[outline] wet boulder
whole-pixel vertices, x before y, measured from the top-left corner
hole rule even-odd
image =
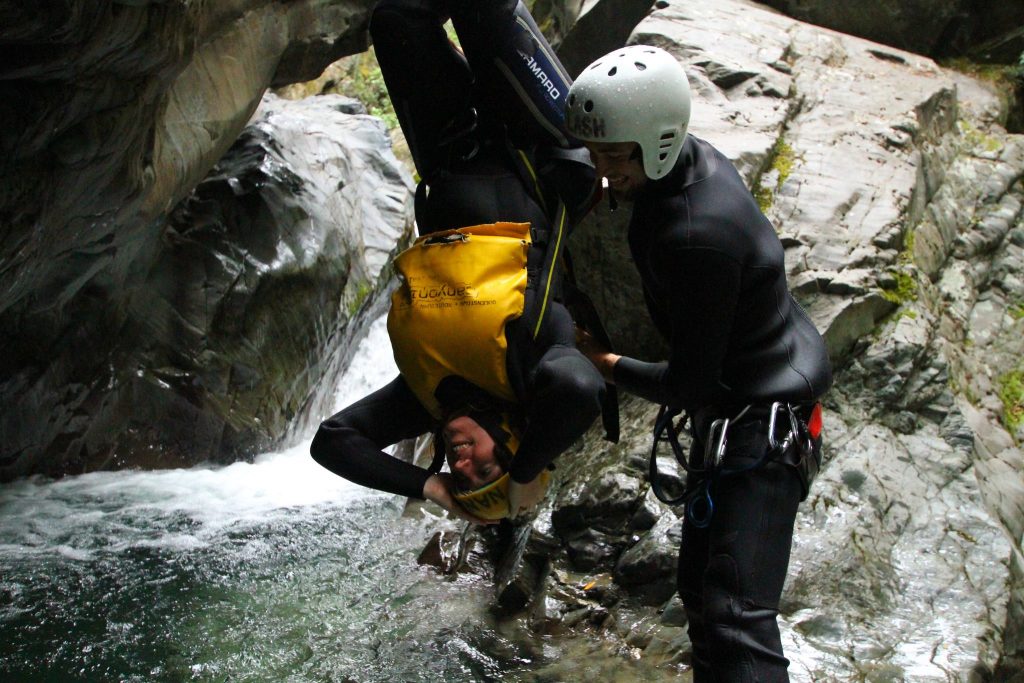
[[[130,437],[128,386],[139,378],[133,347],[143,341],[132,336],[149,321],[133,317],[146,297],[136,297],[154,267],[161,267],[167,215],[229,149],[256,109],[267,87],[312,78],[332,60],[365,49],[370,0],[231,1],[214,3],[103,0],[90,3],[70,1],[5,7],[0,37],[0,259],[0,343],[5,350],[0,365],[0,480],[25,473],[80,471],[114,464],[117,441]],[[184,410],[166,418],[180,423],[172,433],[180,436],[194,425],[193,454],[166,462],[187,462],[193,457],[220,456],[217,419]],[[197,389],[171,366],[159,381],[178,388],[184,405]],[[145,436],[138,434],[138,465],[170,435],[158,432]],[[203,349],[182,347],[176,352],[196,363]],[[233,397],[223,395],[221,415],[231,412]],[[135,417],[147,423],[152,412],[146,408]]]
[[[20,397],[3,412],[7,474],[29,471],[61,472],[115,466],[166,466],[245,457],[305,428],[307,419],[321,418],[359,328],[353,321],[362,307],[382,303],[378,279],[394,248],[412,234],[411,180],[395,159],[381,121],[365,115],[357,102],[336,96],[293,102],[268,96],[252,122],[196,189],[150,226],[156,240],[139,240],[128,253],[118,250],[128,270],[115,284],[108,281],[109,270],[89,271],[96,279],[83,283],[76,310],[81,317],[71,338],[74,355],[54,357],[43,378],[29,365],[19,367],[5,385],[9,397]],[[49,383],[68,375],[79,379],[52,393]]]
[[[797,19],[925,55],[940,57],[967,55],[986,61],[1014,63],[1024,51],[1024,5],[998,0],[886,0],[882,2],[829,2],[825,0],[765,0],[764,4],[771,6]]]

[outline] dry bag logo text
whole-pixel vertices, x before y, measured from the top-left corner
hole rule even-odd
[[[496,300],[480,300],[478,290],[470,283],[460,282],[439,282],[423,278],[409,278],[403,288],[407,296],[407,305],[415,307],[430,308],[448,308],[458,306],[483,306],[497,304]]]

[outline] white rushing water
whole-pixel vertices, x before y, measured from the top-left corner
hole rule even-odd
[[[604,649],[600,638],[555,643],[522,620],[497,620],[492,612],[493,582],[474,575],[448,577],[416,561],[431,533],[457,525],[429,514],[404,518],[402,498],[356,487],[317,465],[309,456],[307,441],[280,452],[260,455],[253,462],[156,472],[103,472],[52,480],[35,477],[0,486],[0,681],[291,681],[401,682],[516,683],[563,680],[668,680],[672,672],[631,671],[642,664]],[[338,409],[390,380],[396,374],[383,319],[373,325],[336,393]]]
[[[400,520],[401,499],[353,485],[320,467],[309,457],[309,439],[283,451],[259,455],[253,462],[165,471],[98,472],[54,481],[35,476],[0,487],[0,680],[311,680],[322,680],[337,671],[360,671],[359,680],[388,680],[399,659],[425,676],[431,667],[391,653],[407,644],[392,631],[414,632],[416,614],[388,621],[400,605],[414,606],[426,573],[408,572],[427,532],[424,521]],[[336,410],[389,381],[396,372],[383,318],[372,325],[336,391]]]
[[[237,523],[271,519],[277,512],[303,506],[344,505],[372,493],[326,471],[309,457],[310,436],[301,443],[279,452],[258,455],[252,463],[241,462],[226,466],[199,466],[194,468],[151,472],[130,471],[93,473],[52,481],[39,478],[26,479],[5,487],[2,498],[3,514],[0,518],[0,552],[9,555],[55,552],[77,559],[89,559],[99,543],[106,550],[122,550],[133,545],[164,546],[183,549],[200,547],[216,538],[223,529]],[[397,374],[383,316],[372,324],[335,392],[335,411],[388,382]],[[149,520],[185,514],[193,523],[187,533],[151,527]],[[144,522],[138,528],[122,522],[111,526],[112,537],[103,540],[88,536],[102,526],[103,518],[134,516]]]

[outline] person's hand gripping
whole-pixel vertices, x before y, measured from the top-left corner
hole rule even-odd
[[[445,509],[451,516],[468,521],[475,524],[486,525],[495,524],[498,520],[488,520],[480,518],[470,513],[463,508],[452,495],[455,486],[453,476],[448,473],[435,473],[428,478],[423,487],[423,497]]]
[[[544,498],[547,488],[546,483],[542,476],[537,476],[531,482],[521,484],[510,478],[508,490],[509,518],[514,519],[530,510]]]

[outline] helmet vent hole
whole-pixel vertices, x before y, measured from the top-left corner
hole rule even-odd
[[[674,131],[667,131],[660,136],[660,140],[665,141],[669,141],[673,140],[676,136]]]
[[[594,103],[592,100],[588,100],[584,103],[583,107],[584,111],[589,113],[589,112],[593,111],[594,107]]]
[[[634,62],[635,68],[639,71],[643,71],[647,68],[646,65],[640,62]]]
[[[612,76],[616,75],[617,71],[617,66],[613,66],[608,72],[608,76]]]

